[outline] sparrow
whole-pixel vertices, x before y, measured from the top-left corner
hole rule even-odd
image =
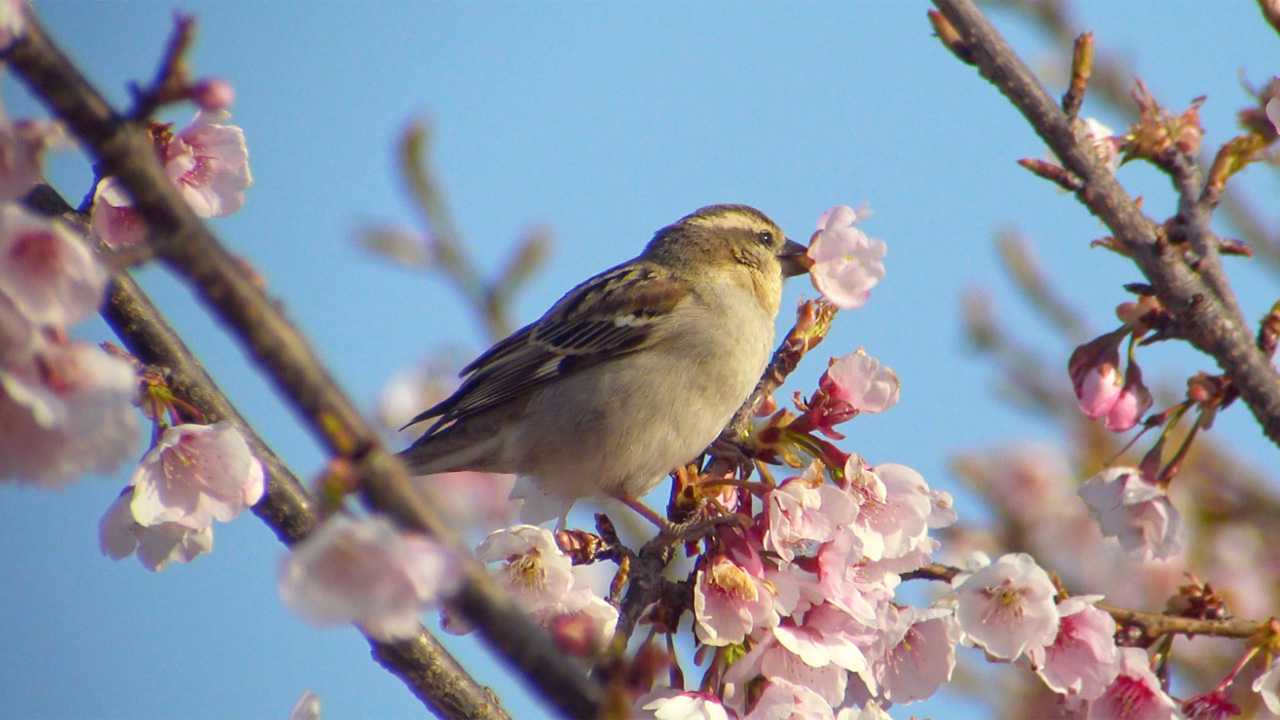
[[[704,207],[657,231],[642,253],[575,286],[538,319],[501,340],[461,370],[462,384],[446,399],[415,417],[405,427],[435,419],[425,433],[400,455],[415,475],[465,470],[518,475],[511,497],[524,500],[521,513],[524,522],[539,523],[558,517],[562,526],[570,505],[577,499],[612,497],[640,510],[638,499],[656,486],[668,473],[696,458],[714,441],[755,387],[771,355],[784,278],[808,272],[807,247],[792,241],[762,212],[746,205],[721,204]]]

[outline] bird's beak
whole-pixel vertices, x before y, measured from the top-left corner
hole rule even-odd
[[[783,276],[790,277],[807,273],[813,265],[813,260],[807,255],[808,247],[788,239],[783,246],[777,256],[780,262]]]

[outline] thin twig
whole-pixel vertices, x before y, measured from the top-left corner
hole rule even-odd
[[[334,454],[350,458],[361,481],[361,496],[367,504],[409,529],[429,534],[461,557],[465,584],[454,601],[462,615],[545,699],[571,717],[595,717],[600,707],[602,692],[580,664],[560,653],[547,635],[497,587],[481,564],[471,559],[448,524],[413,490],[403,463],[383,447],[378,435],[333,380],[303,337],[192,212],[159,165],[147,134],[115,112],[31,17],[24,34],[13,44],[8,59],[17,76],[61,118],[107,173],[116,176],[134,200],[135,208],[147,223],[159,258],[188,282],[210,309],[222,320],[316,436]]]
[[[935,4],[958,31],[982,75],[991,82],[1014,104],[1067,168],[1086,183],[1076,196],[1110,228],[1116,239],[1133,252],[1134,260],[1154,287],[1163,305],[1176,317],[1188,340],[1198,349],[1213,357],[1224,372],[1230,375],[1267,437],[1280,446],[1280,376],[1256,346],[1247,324],[1203,278],[1203,266],[1217,261],[1216,254],[1201,254],[1194,269],[1145,216],[1094,153],[1082,129],[1074,126],[1029,70],[970,0],[933,0]]]
[[[1239,638],[1257,637],[1268,631],[1271,621],[1254,621],[1234,619],[1210,620],[1122,608],[1099,602],[1096,607],[1111,615],[1119,626],[1137,628],[1145,639],[1152,640],[1165,635],[1181,634],[1186,635],[1202,635]],[[902,575],[903,581],[920,579],[939,581],[950,583],[962,570],[957,567],[934,563]]]

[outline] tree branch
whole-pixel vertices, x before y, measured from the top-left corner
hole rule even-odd
[[[1028,69],[970,0],[933,0],[961,36],[968,59],[1016,106],[1068,169],[1085,182],[1077,197],[1110,228],[1116,239],[1132,252],[1135,261],[1154,287],[1164,306],[1176,316],[1188,342],[1215,359],[1222,370],[1230,375],[1267,437],[1280,446],[1280,376],[1254,344],[1253,336],[1239,312],[1232,312],[1232,300],[1221,297],[1205,279],[1200,269],[1217,261],[1215,254],[1200,255],[1194,268],[1137,206],[1093,152],[1082,127],[1075,127]],[[1195,222],[1186,229],[1196,231]]]
[[[1271,621],[1255,621],[1232,619],[1210,620],[1160,613],[1126,609],[1098,602],[1095,607],[1110,614],[1117,623],[1122,633],[1125,628],[1136,628],[1142,635],[1134,640],[1152,641],[1162,636],[1172,634],[1217,636],[1221,637],[1244,638],[1260,637],[1270,631]],[[950,582],[962,571],[956,567],[935,563],[902,575],[902,581],[922,579]]]
[[[235,426],[267,470],[268,482],[265,496],[252,509],[287,547],[303,539],[317,523],[312,500],[302,483],[243,418],[149,298],[126,271],[118,272],[112,279],[101,315],[126,346],[140,361],[168,369],[167,384],[177,395],[200,411],[210,423],[225,419]],[[506,720],[510,717],[491,690],[478,684],[426,628],[420,628],[416,637],[393,643],[384,643],[365,635],[373,648],[374,658],[407,686],[434,713],[444,718]],[[71,208],[50,186],[40,185],[23,200],[28,207],[47,216],[56,216],[78,231],[83,241],[92,245],[85,217]]]
[[[24,33],[9,50],[9,64],[34,93],[62,119],[107,173],[118,177],[150,230],[149,239],[161,261],[187,280],[205,303],[227,326],[322,443],[334,454],[350,458],[358,473],[364,502],[406,527],[430,535],[454,551],[462,561],[465,583],[455,601],[460,612],[501,655],[552,704],[571,717],[593,717],[598,713],[602,694],[598,685],[587,676],[583,667],[557,650],[546,633],[536,626],[492,581],[485,568],[471,558],[450,527],[413,491],[404,465],[381,445],[380,439],[338,387],[299,332],[240,268],[209,230],[191,211],[159,165],[147,134],[114,111],[48,37],[32,17]]]

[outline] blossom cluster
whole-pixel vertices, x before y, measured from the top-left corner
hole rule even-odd
[[[109,274],[94,252],[62,221],[38,216],[16,202],[40,181],[44,148],[57,141],[60,131],[52,124],[29,121],[10,122],[0,114],[0,428],[0,478],[57,487],[89,472],[106,472],[118,466],[135,451],[139,427],[132,403],[138,385],[133,365],[90,344],[70,340],[67,332],[74,325],[94,314],[103,300]]]

